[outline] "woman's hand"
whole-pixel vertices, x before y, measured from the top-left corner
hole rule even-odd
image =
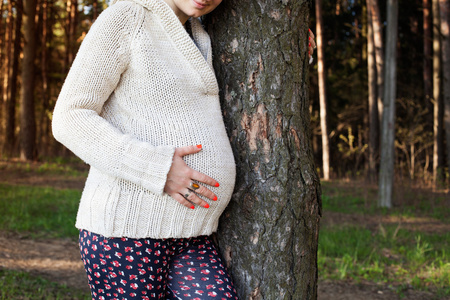
[[[316,49],[315,36],[311,30],[309,29],[308,46],[308,52],[310,65],[313,61],[313,57],[314,49]]]
[[[214,179],[187,166],[183,159],[184,156],[197,153],[203,149],[201,145],[196,146],[188,146],[176,148],[174,154],[172,165],[167,175],[167,179],[164,191],[180,203],[189,208],[194,209],[196,204],[205,208],[209,208],[209,204],[197,195],[201,195],[214,201],[217,201],[217,196],[210,190],[201,184],[197,184],[197,182],[212,186],[218,187],[219,183]]]

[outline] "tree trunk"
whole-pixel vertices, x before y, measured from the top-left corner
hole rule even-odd
[[[432,66],[431,62],[432,54],[432,27],[430,7],[430,0],[423,0],[423,19],[424,41],[424,65],[423,70],[424,92],[424,97],[428,108],[430,103],[433,96],[432,93]]]
[[[35,68],[34,61],[36,53],[36,42],[37,42],[35,30],[36,0],[26,0],[24,3],[24,44],[22,68],[21,104],[20,141],[21,149],[20,158],[23,160],[32,160],[37,158],[36,139],[36,125],[34,105],[34,94]]]
[[[305,0],[293,1],[260,0],[251,1],[227,0],[207,18],[207,25],[212,37],[214,64],[220,88],[225,121],[235,155],[238,172],[234,196],[221,219],[218,235],[218,242],[226,264],[232,275],[241,299],[317,299],[317,258],[318,236],[321,203],[319,179],[314,165],[311,142],[308,89],[308,27],[310,2]]]
[[[379,10],[378,0],[368,0],[368,10],[370,9],[371,16],[372,22],[372,27],[374,39],[375,54],[376,58],[377,78],[377,99],[379,122],[381,123],[384,101],[383,103],[384,89],[384,70],[385,60],[383,50],[383,34],[382,36],[383,28],[381,19],[380,8]]]
[[[11,137],[8,138],[11,140],[11,144],[10,155],[12,156],[16,148],[17,144],[15,135],[16,119],[16,102],[18,82],[19,66],[19,59],[21,51],[21,41],[22,35],[21,31],[22,27],[22,22],[23,0],[16,0],[16,10],[14,41],[14,45],[12,67],[10,85],[10,100],[11,104],[9,113],[11,129],[7,129],[11,131]]]
[[[440,28],[442,39],[442,50],[443,86],[443,92],[444,114],[444,122],[446,135],[447,155],[447,166],[450,166],[450,0],[439,0],[441,25]]]
[[[73,61],[75,54],[75,46],[74,46],[76,39],[75,34],[76,36],[77,16],[77,0],[67,0],[66,5],[67,16],[66,21],[66,56],[65,61],[66,67],[66,71],[68,71]]]
[[[48,117],[50,113],[49,92],[48,67],[49,67],[49,50],[47,45],[49,44],[51,35],[51,27],[49,18],[50,4],[51,1],[47,0],[42,0],[41,5],[41,21],[42,25],[41,44],[41,58],[40,62],[41,68],[41,94],[42,112],[39,119],[40,127],[41,145],[40,149],[47,155],[49,151],[50,127],[50,121]]]
[[[330,176],[329,140],[327,125],[327,108],[326,85],[326,78],[324,56],[323,36],[322,29],[323,31],[323,26],[322,7],[321,0],[315,0],[316,20],[316,34],[317,44],[318,66],[318,77],[319,89],[320,109],[321,130],[322,142],[322,153],[323,175],[324,180],[329,180]]]
[[[98,15],[98,0],[94,0],[92,1],[93,13],[93,18],[92,18],[94,22],[97,19]]]
[[[370,182],[376,182],[377,178],[377,165],[379,146],[379,131],[380,125],[379,120],[377,100],[377,72],[375,55],[374,38],[372,22],[371,9],[367,9],[367,16],[368,22],[367,31],[367,50],[368,54],[367,58],[368,68],[368,103],[369,125],[369,155],[368,162],[369,166],[368,177]],[[367,0],[367,5],[369,8],[369,0]]]
[[[441,95],[441,52],[440,29],[439,0],[432,0],[433,20],[433,102],[434,106],[433,115],[434,138],[433,157],[433,179],[435,187],[444,178],[443,167],[444,163],[443,128],[443,101]]]
[[[394,167],[395,149],[394,145],[395,137],[395,114],[396,92],[396,51],[397,41],[398,19],[398,0],[388,0],[387,24],[386,57],[385,79],[384,98],[383,96],[384,103],[382,123],[381,144],[380,174],[379,177],[379,206],[388,208],[392,207],[392,195],[394,179]]]
[[[14,112],[15,102],[11,99],[10,94],[11,88],[10,84],[11,80],[11,75],[13,56],[13,29],[14,25],[13,8],[12,0],[9,0],[7,6],[7,13],[5,29],[5,48],[3,66],[2,71],[3,75],[2,98],[3,99],[2,104],[3,107],[2,112],[3,113],[2,120],[2,133],[3,131],[2,149],[3,155],[11,156],[12,149],[14,141],[14,117],[11,111]]]

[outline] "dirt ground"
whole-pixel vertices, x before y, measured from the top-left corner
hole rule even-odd
[[[5,232],[0,232],[0,268],[25,271],[80,290],[88,290],[87,282],[76,241],[66,239],[32,240]],[[434,299],[431,293],[410,290],[403,291],[403,298],[399,297],[391,287],[369,283],[363,283],[357,284],[350,282],[322,281],[319,285],[318,300],[394,300],[398,299],[419,300]],[[402,228],[429,230],[435,232],[450,231],[450,225],[435,220],[424,218],[417,218],[405,220],[389,217],[382,218],[353,215],[325,212],[322,220],[323,224],[341,224],[345,223],[364,224],[368,227],[379,226],[380,223],[386,224],[390,223],[401,224]],[[28,171],[5,168],[5,162],[0,162],[0,182],[6,182],[14,184],[21,184],[59,187],[64,188],[82,188],[84,178],[65,178],[61,176],[46,176]]]

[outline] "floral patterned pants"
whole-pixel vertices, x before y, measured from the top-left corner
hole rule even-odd
[[[79,243],[82,260],[88,277],[92,298],[101,300],[124,299],[199,299],[238,299],[230,277],[222,264],[214,245],[208,235],[194,238],[170,239],[142,239],[120,238],[107,238],[81,229],[79,237]]]

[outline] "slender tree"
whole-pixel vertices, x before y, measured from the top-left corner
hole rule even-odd
[[[322,5],[321,0],[315,0],[316,22],[316,33],[317,45],[318,67],[319,98],[320,102],[320,110],[322,145],[322,153],[323,175],[325,180],[328,180],[330,177],[330,165],[329,144],[329,140],[327,122],[327,107],[326,86],[326,82],[325,63],[324,58],[323,25],[323,20]]]
[[[423,0],[423,15],[424,49],[423,70],[424,92],[425,103],[429,103],[433,96],[432,79],[432,65],[431,61],[432,55],[432,29],[431,8],[431,4],[430,0]]]
[[[22,69],[21,78],[22,78],[20,112],[20,143],[21,149],[20,156],[22,160],[31,160],[36,159],[37,155],[36,140],[36,125],[34,99],[35,67],[34,62],[36,54],[36,48],[37,40],[35,27],[36,5],[36,0],[26,0],[24,3],[24,14],[23,18],[24,28],[24,43]]]
[[[371,9],[367,9],[367,49],[368,79],[368,104],[369,126],[369,155],[368,160],[369,170],[368,175],[370,182],[375,182],[377,177],[377,162],[379,147],[379,121],[377,99],[377,72],[374,41],[373,26]],[[369,0],[367,0],[367,5],[369,8]]]
[[[377,100],[379,120],[381,124],[383,110],[384,82],[384,71],[385,61],[383,49],[383,29],[378,1],[379,0],[367,0],[368,7],[368,11],[370,8],[370,14],[372,22],[372,28],[374,40],[377,73]]]
[[[444,122],[446,135],[447,155],[447,163],[450,167],[450,0],[439,0],[440,16],[440,28],[442,39],[442,66],[443,70],[442,74],[443,80],[443,92],[444,114]]]
[[[441,52],[440,29],[440,23],[439,0],[432,0],[433,24],[433,105],[434,103],[433,118],[434,143],[433,150],[433,180],[435,185],[442,180],[443,176],[444,152],[443,139],[443,102],[441,94]]]
[[[384,102],[381,135],[381,153],[379,183],[379,206],[391,208],[392,204],[392,198],[394,178],[394,162],[395,150],[394,146],[395,136],[395,114],[396,92],[396,52],[398,29],[398,0],[388,0],[387,10],[387,14],[386,55],[385,84],[383,101]]]
[[[10,87],[11,79],[11,75],[13,56],[13,30],[14,26],[13,7],[13,1],[9,0],[7,3],[7,11],[5,31],[5,46],[4,59],[2,67],[3,78],[2,89],[2,114],[2,130],[3,134],[2,145],[2,149],[3,155],[11,156],[12,146],[14,139],[14,117],[11,113],[15,105],[14,100],[10,98],[11,85]]]
[[[206,21],[212,36],[216,71],[220,88],[225,120],[235,155],[238,172],[235,193],[221,220],[218,239],[225,262],[235,280],[240,299],[317,299],[317,251],[320,205],[320,192],[319,179],[314,165],[311,144],[308,90],[308,26],[310,1],[303,0],[295,1],[262,0],[248,1],[243,5],[241,0],[226,0]]]

